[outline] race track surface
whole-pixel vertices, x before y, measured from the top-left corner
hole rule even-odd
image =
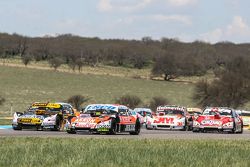
[[[246,139],[250,140],[250,130],[244,130],[243,134],[233,134],[213,132],[203,133],[194,133],[191,131],[180,131],[158,130],[150,130],[142,129],[140,135],[130,135],[127,133],[119,134],[115,135],[95,134],[90,134],[86,131],[79,132],[76,134],[67,134],[66,132],[46,131],[37,131],[29,130],[15,131],[11,129],[2,129],[4,130],[0,130],[0,137],[56,137],[63,138],[67,137],[74,138],[115,138],[120,139],[124,138],[129,139],[227,139],[231,140],[240,139]]]

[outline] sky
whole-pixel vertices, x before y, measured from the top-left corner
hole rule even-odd
[[[236,43],[250,43],[250,0],[0,0],[0,32],[9,33],[16,33],[32,37],[48,35],[55,36],[59,34],[72,34],[87,37],[98,37],[102,39],[140,39],[143,37],[150,37],[153,39],[159,40],[164,37],[169,38],[175,38],[185,42],[190,42],[198,40],[213,43],[224,41],[230,41]]]

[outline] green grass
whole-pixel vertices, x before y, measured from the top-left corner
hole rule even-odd
[[[0,119],[0,125],[11,125],[12,124],[12,120],[8,119]]]
[[[190,106],[195,106],[195,103],[192,101],[193,83],[173,82],[169,82],[155,81],[143,79],[137,79],[102,75],[67,73],[48,70],[30,69],[29,68],[17,67],[0,66],[0,95],[6,99],[5,103],[0,108],[0,116],[6,115],[10,115],[11,102],[12,104],[12,111],[24,111],[32,102],[39,101],[43,102],[52,101],[62,101],[68,99],[70,96],[78,94],[84,95],[91,98],[87,103],[114,103],[114,99],[128,93],[139,96],[146,105],[153,96],[162,96],[168,98],[171,104]]]
[[[249,157],[250,149],[250,140],[237,140],[233,141],[225,140],[167,140],[145,139],[100,139],[53,138],[1,138],[0,143],[0,166],[39,166],[72,166],[76,167],[89,166],[119,166],[123,167],[140,166],[144,167],[151,166],[155,167],[170,166],[209,166],[213,167],[235,166],[246,167],[250,166],[250,161]]]

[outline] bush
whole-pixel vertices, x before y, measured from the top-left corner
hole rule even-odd
[[[133,95],[127,95],[129,94],[122,96],[115,101],[115,103],[116,103],[120,104],[125,105],[131,108],[135,108],[137,106],[141,103],[142,103],[141,99],[137,96]]]
[[[73,107],[79,111],[81,109],[81,105],[85,102],[86,102],[90,99],[88,98],[87,98],[81,95],[73,95],[75,96],[71,96],[67,101],[68,103],[72,104]]]
[[[153,111],[155,111],[157,107],[161,105],[165,105],[169,103],[167,99],[163,97],[157,96],[159,97],[153,97],[151,101],[150,102],[149,108]]]
[[[213,82],[209,83],[205,80],[203,80],[197,83],[195,89],[193,98],[199,105],[204,107],[207,106],[220,106],[231,107],[236,108],[242,106],[250,100],[250,91],[249,82],[250,80],[246,78],[239,73],[237,73],[230,71],[226,71],[221,74],[219,79],[213,81]]]
[[[5,98],[4,98],[0,96],[0,105],[1,105],[5,102]]]

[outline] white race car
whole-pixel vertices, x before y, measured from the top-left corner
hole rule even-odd
[[[188,122],[188,115],[187,111],[185,107],[175,106],[165,105],[167,106],[160,106],[158,107],[156,112],[153,116],[153,117],[148,119],[146,124],[146,128],[149,129],[168,129],[173,130],[171,129],[185,130],[190,129],[189,126],[190,126]]]

